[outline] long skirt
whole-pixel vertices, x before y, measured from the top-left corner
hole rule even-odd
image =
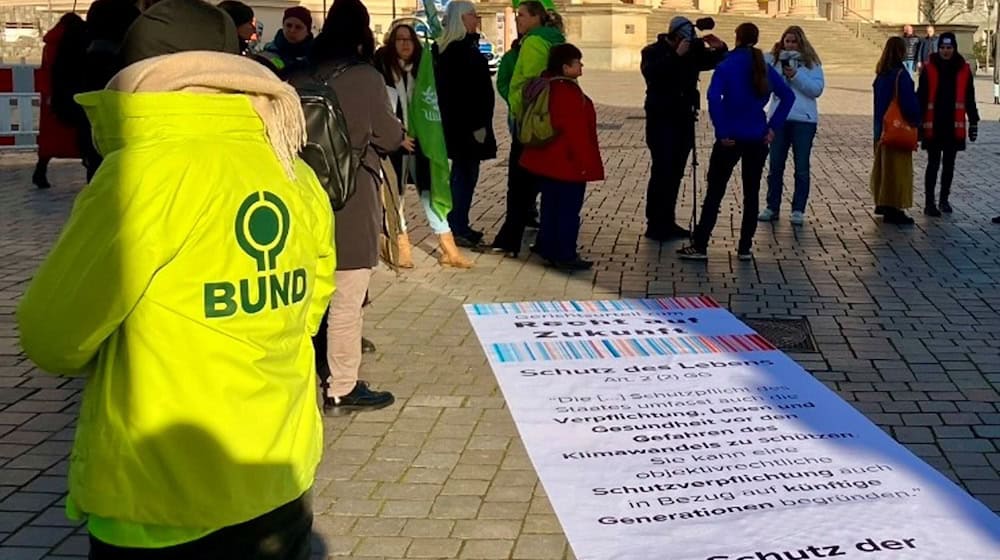
[[[883,206],[901,209],[911,208],[913,204],[913,169],[912,152],[889,149],[877,144],[874,150],[874,160],[870,178],[870,185],[876,206]]]

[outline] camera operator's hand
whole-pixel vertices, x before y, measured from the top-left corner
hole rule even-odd
[[[783,67],[783,72],[786,78],[790,80],[794,79],[797,73],[797,69],[790,65]]]
[[[677,44],[676,51],[677,56],[683,56],[689,52],[691,44],[691,41],[687,39],[683,39]]]
[[[773,129],[768,129],[767,134],[765,138],[765,142],[769,145],[772,144],[775,138],[775,133]]]
[[[704,42],[712,49],[721,49],[725,47],[725,43],[723,41],[713,34],[708,34],[703,37]]]
[[[719,141],[722,146],[729,147],[733,147],[736,145],[736,141],[732,139],[726,138],[724,138],[719,140]]]

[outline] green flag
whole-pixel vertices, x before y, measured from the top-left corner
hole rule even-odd
[[[555,11],[556,7],[553,0],[539,0],[540,2],[546,9]],[[521,0],[512,0],[512,5],[514,9],[518,8]]]
[[[409,107],[409,122],[410,132],[419,144],[421,152],[430,160],[431,189],[430,187],[431,209],[442,219],[446,219],[452,208],[452,202],[450,180],[450,168],[439,106],[434,73],[434,63],[429,42],[423,50],[415,83],[415,87]]]
[[[426,16],[426,21],[429,31],[430,38],[435,39],[441,36],[443,29],[435,0],[423,0],[424,9]]]

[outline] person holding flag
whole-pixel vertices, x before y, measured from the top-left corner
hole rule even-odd
[[[420,72],[423,49],[414,27],[405,23],[397,23],[391,29],[382,48],[376,52],[376,66],[384,76],[391,106],[408,131],[411,127],[410,108],[414,101],[417,79]],[[461,254],[456,244],[448,221],[431,202],[432,192],[431,164],[418,141],[408,138],[401,148],[388,156],[396,172],[400,194],[406,185],[412,183],[416,185],[425,214],[432,231],[439,236],[441,251],[440,265],[460,268],[470,268],[474,264]],[[405,219],[402,215],[402,231],[397,240],[400,248],[400,267],[413,268],[413,263]]]
[[[414,88],[410,95],[412,100],[408,109],[408,134],[414,138],[430,164],[430,188],[428,196],[431,210],[449,229],[439,234],[441,253],[439,260],[440,265],[468,269],[474,265],[460,253],[455,244],[455,239],[448,223],[448,217],[452,210],[451,171],[438,97],[432,50],[428,42],[422,47]],[[433,0],[423,0],[431,39],[438,39],[443,31],[438,11]]]

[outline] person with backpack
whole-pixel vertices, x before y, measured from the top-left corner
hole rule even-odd
[[[753,23],[743,23],[736,28],[736,47],[717,68],[712,78],[707,95],[711,120],[715,129],[716,141],[712,149],[707,177],[707,189],[700,217],[694,232],[692,243],[677,252],[682,260],[707,260],[707,247],[736,164],[742,160],[743,213],[737,252],[738,259],[744,261],[752,260],[751,246],[757,227],[760,184],[769,144],[774,140],[777,131],[783,127],[795,101],[795,94],[780,74],[766,63],[762,51],[756,47],[759,40],[759,29]],[[778,99],[778,106],[769,117],[764,110],[773,95]]]
[[[391,29],[382,48],[375,55],[376,66],[383,74],[391,105],[398,119],[404,123],[404,128],[409,129],[409,109],[415,88],[423,48],[415,30],[410,24],[400,23]],[[401,148],[389,155],[396,173],[397,187],[402,196],[406,184],[411,183],[416,185],[424,212],[433,233],[438,236],[441,252],[440,265],[458,268],[471,268],[474,264],[460,252],[448,220],[440,218],[432,208],[430,188],[431,178],[430,163],[417,142],[408,136]],[[403,232],[398,236],[399,256],[399,265],[404,268],[413,268],[411,248],[401,205],[400,212]]]
[[[918,97],[925,112],[922,121],[922,148],[929,154],[925,177],[925,201],[924,214],[939,218],[943,213],[952,213],[952,207],[949,200],[957,153],[966,149],[966,139],[974,143],[978,137],[978,124],[980,119],[975,96],[974,75],[968,63],[958,51],[957,39],[953,32],[945,32],[938,41],[938,51],[930,56],[919,78]],[[939,169],[941,183],[940,198],[936,200],[935,193]]]
[[[314,40],[312,29],[312,16],[309,10],[302,6],[294,6],[285,10],[282,22],[282,28],[277,30],[273,41],[264,46],[264,50],[279,56],[281,60],[280,66],[283,74],[287,76],[307,66],[309,56]]]
[[[561,19],[553,12],[548,11],[542,3],[534,0],[526,0],[519,3],[516,17],[519,45],[508,64],[510,71],[510,84],[500,85],[498,77],[498,90],[507,92],[506,100],[509,106],[510,121],[515,129],[523,108],[523,90],[529,81],[540,76],[547,66],[549,52],[553,45],[565,43],[565,37],[561,28]],[[505,220],[491,246],[492,250],[510,258],[516,258],[520,252],[524,232],[530,220],[538,193],[537,178],[518,164],[523,148],[518,140],[513,139],[510,150],[506,213]]]
[[[576,250],[580,227],[580,217],[587,182],[604,180],[604,170],[598,141],[596,109],[592,100],[584,94],[577,81],[583,72],[582,53],[575,45],[566,43],[552,47],[546,72],[525,90],[525,115],[541,114],[548,117],[552,137],[539,144],[525,145],[519,164],[540,178],[541,202],[541,223],[534,251],[558,269],[570,272],[591,269],[593,262],[581,259]],[[547,95],[541,94],[529,98],[531,90],[539,87],[548,89]],[[545,104],[544,112],[534,110],[536,104]]]
[[[322,454],[323,425],[317,407],[310,333],[316,330],[333,290],[332,212],[314,173],[297,157],[306,129],[296,91],[251,60],[238,56],[238,39],[227,15],[202,0],[162,0],[134,22],[124,55],[133,63],[116,75],[104,90],[76,96],[88,114],[105,161],[89,186],[79,194],[61,235],[33,278],[16,310],[21,345],[27,356],[46,371],[83,380],[84,389],[69,466],[68,517],[86,522],[92,560],[206,558],[217,560],[307,560],[311,557],[312,511],[309,495]]]
[[[497,144],[493,129],[495,98],[488,62],[479,50],[480,36],[477,32],[479,19],[474,3],[466,0],[452,0],[447,6],[443,20],[444,30],[434,46],[436,82],[448,155],[451,160],[451,187],[453,207],[447,218],[459,246],[474,247],[481,245],[484,234],[471,228],[469,216],[482,161],[496,158]]]
[[[337,289],[331,299],[325,332],[326,367],[317,368],[323,380],[324,408],[332,414],[379,409],[393,404],[394,396],[388,391],[373,391],[359,376],[362,354],[363,305],[373,271],[379,261],[379,241],[382,230],[383,211],[379,188],[381,184],[381,159],[407,144],[402,123],[392,111],[383,75],[372,65],[376,42],[371,30],[369,13],[360,0],[334,0],[311,52],[309,66],[291,75],[290,82],[299,89],[303,83],[319,82],[327,84],[346,121],[347,135],[358,162],[354,191],[342,208],[335,210],[334,229],[337,246]]]

